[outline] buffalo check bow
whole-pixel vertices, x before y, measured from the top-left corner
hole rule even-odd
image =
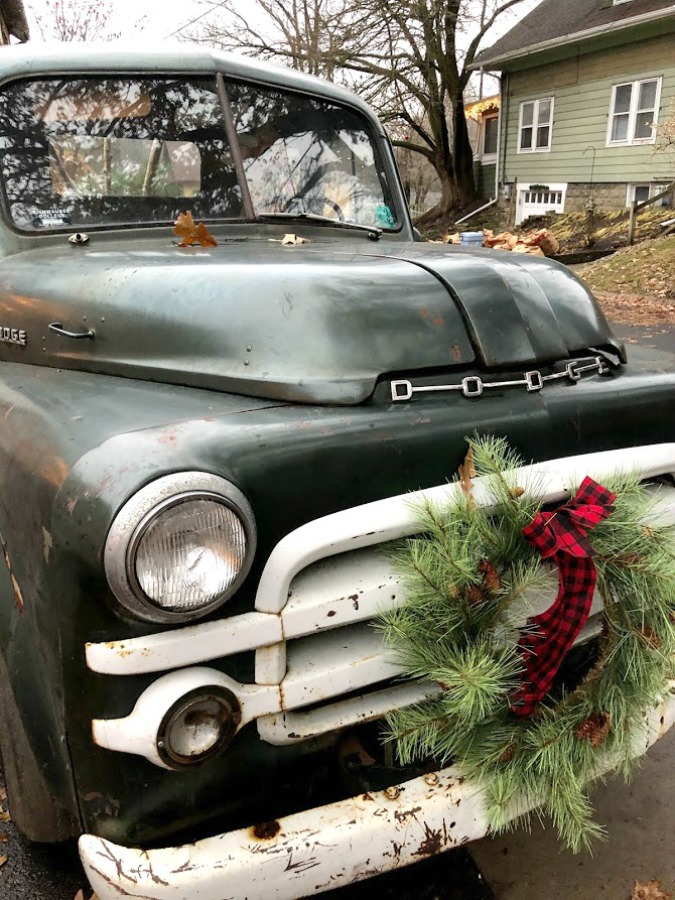
[[[586,476],[574,498],[554,511],[538,513],[533,520],[522,532],[528,541],[540,551],[542,558],[549,558],[559,569],[559,590],[555,602],[543,613],[529,619],[527,631],[521,635],[518,646],[523,658],[525,671],[522,684],[512,699],[512,712],[521,717],[529,716],[551,687],[554,678],[565,656],[588,619],[597,575],[593,557],[595,552],[586,538],[586,533],[613,512],[616,495]]]

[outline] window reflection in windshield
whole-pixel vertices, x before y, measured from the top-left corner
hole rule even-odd
[[[364,120],[353,110],[311,97],[289,94],[248,84],[229,84],[228,90],[247,179],[256,213],[312,213],[359,224],[393,228],[396,223],[383,167]]]
[[[190,211],[196,219],[235,219],[244,217],[242,196],[214,77],[150,76],[64,77],[11,82],[0,90],[0,160],[9,212],[16,226],[29,231],[141,223],[172,222],[180,212]],[[226,87],[255,214],[311,213],[369,226],[394,229],[397,223],[384,169],[366,119],[351,109],[327,101],[250,84],[228,83]]]
[[[171,221],[182,211],[191,211],[196,218],[229,218],[242,216],[242,200],[213,79],[161,78],[120,78],[50,79],[12,83],[0,93],[0,152],[10,213],[18,226],[29,229],[161,221]]]

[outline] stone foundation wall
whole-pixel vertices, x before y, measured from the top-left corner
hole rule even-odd
[[[626,206],[627,187],[626,183],[599,183],[594,185],[584,184],[568,184],[565,202],[565,212],[579,212],[584,211],[591,195],[597,209],[620,209]]]

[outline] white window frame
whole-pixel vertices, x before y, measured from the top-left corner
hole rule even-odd
[[[517,153],[533,153],[550,152],[552,144],[553,118],[554,116],[554,97],[550,96],[520,102],[517,141]],[[546,102],[550,102],[550,113],[548,125],[549,129],[549,138],[547,147],[536,148],[536,139],[538,123],[539,106],[541,102]],[[529,104],[533,104],[532,145],[528,148],[521,148],[521,135],[523,127],[523,119],[524,107]]]
[[[666,189],[668,185],[668,181],[658,182],[644,182],[629,183],[627,184],[626,205],[627,208],[631,207],[636,195],[636,188],[641,187],[648,187],[648,198],[651,199],[659,193]]]
[[[606,142],[606,147],[612,147],[654,144],[657,136],[657,126],[661,96],[662,76],[650,76],[644,78],[619,83],[612,86],[608,119]],[[641,84],[656,81],[656,89],[653,124],[651,137],[646,138],[635,138],[635,129],[638,111],[638,106]],[[631,100],[628,115],[628,137],[624,140],[612,140],[612,133],[615,114],[616,96],[618,88],[631,85]]]
[[[481,118],[480,139],[480,161],[486,163],[491,163],[497,160],[499,146],[499,112],[485,115]],[[486,127],[487,121],[493,119],[497,120],[497,150],[492,153],[485,153],[485,147]]]
[[[537,182],[534,178],[528,184],[527,180],[517,184],[516,199],[516,226],[520,225],[524,218],[523,211],[525,204],[525,195],[529,193],[556,193],[560,194],[560,202],[553,205],[559,208],[548,207],[546,208],[559,214],[564,213],[566,202],[566,196],[568,187],[568,183],[546,183],[545,189],[536,187]],[[531,189],[534,185],[534,191]]]

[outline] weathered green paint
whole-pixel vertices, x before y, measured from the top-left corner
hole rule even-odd
[[[667,182],[673,178],[673,158],[667,153],[655,153],[655,144],[606,146],[613,85],[653,77],[662,77],[658,122],[663,122],[669,114],[675,95],[675,40],[673,34],[663,34],[637,43],[609,49],[596,49],[593,53],[524,69],[509,74],[507,99],[501,110],[506,110],[507,125],[505,129],[506,158],[503,182],[513,182],[516,178],[520,184],[572,182],[587,183],[591,180],[592,152],[582,152],[589,146],[595,147],[594,182],[645,183],[660,179]],[[551,151],[518,152],[519,107],[524,101],[554,97]]]
[[[392,371],[464,366],[477,360],[491,366],[559,359],[573,351],[611,342],[607,325],[584,286],[566,270],[516,256],[506,257],[414,244],[372,244],[363,235],[332,239],[316,235],[314,244],[285,247],[262,238],[228,242],[207,251],[174,248],[167,233],[162,240],[119,241],[99,251],[95,237],[83,247],[64,246],[15,254],[1,262],[0,309],[3,327],[27,330],[27,347],[0,343],[0,359],[208,387],[273,399],[346,404],[361,402],[371,395],[379,378]],[[52,321],[75,333],[95,329],[93,340],[73,340],[49,331]]]

